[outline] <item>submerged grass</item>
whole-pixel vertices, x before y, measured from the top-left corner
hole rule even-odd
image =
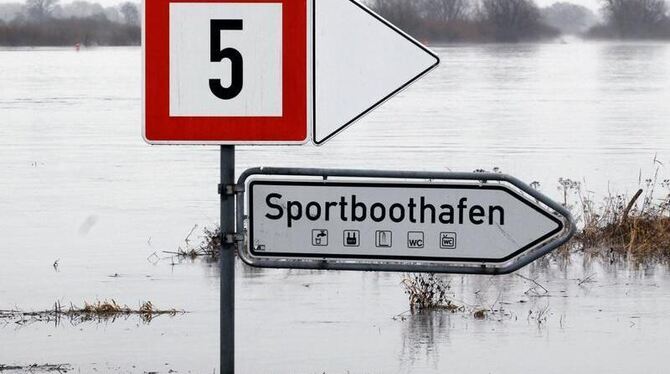
[[[433,274],[407,274],[401,282],[409,299],[410,310],[394,317],[394,319],[405,319],[404,315],[408,312],[412,314],[420,314],[424,312],[429,312],[442,310],[452,313],[458,313],[470,316],[475,319],[493,319],[500,320],[511,316],[498,299],[488,306],[479,302],[474,305],[469,305],[455,299],[455,295],[451,291],[451,286],[449,281],[445,278],[441,276]]]
[[[412,313],[433,309],[443,309],[451,311],[456,311],[462,309],[463,307],[454,303],[450,296],[450,283],[441,278],[439,278],[432,274],[428,275],[410,275],[405,276],[401,283],[404,287],[409,299],[410,309]]]
[[[66,373],[72,370],[71,366],[68,364],[33,364],[24,366],[20,365],[8,365],[0,364],[0,373],[24,372],[31,373],[49,372],[62,373]]]
[[[553,256],[562,256],[569,259],[571,254],[577,252],[587,255],[591,258],[607,260],[611,263],[621,260],[631,260],[633,264],[670,263],[670,179],[663,179],[659,177],[662,165],[659,161],[654,159],[655,171],[650,178],[642,179],[642,172],[638,178],[638,188],[631,197],[625,194],[609,195],[599,203],[581,182],[565,178],[559,179],[559,189],[563,196],[563,205],[571,211],[577,222],[578,231],[574,238],[554,253]],[[488,308],[467,306],[454,300],[454,295],[450,294],[450,283],[432,274],[406,275],[401,282],[405,292],[408,296],[411,314],[440,309],[471,314],[474,319],[486,319],[497,313],[504,313],[504,309],[493,307]],[[543,297],[548,295],[549,291],[535,280],[516,274],[534,285],[525,294],[529,297]],[[545,324],[550,310],[547,307],[529,311],[528,319],[535,321],[539,325]],[[592,282],[593,274],[579,281],[579,285]],[[538,188],[540,184],[534,183],[533,187]]]
[[[120,304],[113,300],[98,301],[90,303],[85,301],[83,307],[79,307],[72,304],[67,308],[63,308],[60,302],[55,302],[52,309],[28,312],[19,310],[0,310],[0,320],[6,320],[14,323],[18,325],[25,325],[37,322],[52,322],[59,325],[63,319],[75,324],[91,321],[105,322],[106,321],[113,321],[117,318],[135,316],[139,317],[141,321],[148,323],[158,316],[168,316],[173,317],[179,314],[183,314],[186,312],[173,309],[162,309],[156,308],[151,301],[142,302],[135,310],[129,306]]]
[[[631,197],[624,194],[606,196],[598,205],[589,192],[585,191],[581,183],[566,179],[560,179],[559,183],[564,195],[564,205],[572,210],[578,222],[579,230],[572,242],[562,248],[560,252],[569,253],[575,249],[592,255],[606,257],[613,261],[617,257],[630,258],[640,261],[658,261],[667,262],[670,258],[670,180],[659,180],[659,166],[652,177],[645,180],[639,179],[640,188]],[[573,195],[572,201],[567,197]],[[659,193],[659,187],[664,191]]]
[[[202,237],[200,243],[196,245],[192,244],[191,237],[198,227],[196,224],[191,230],[184,240],[184,244],[179,246],[176,251],[163,251],[164,253],[176,256],[179,258],[194,259],[202,257],[208,257],[214,259],[218,258],[219,251],[221,244],[221,235],[219,227],[212,229],[206,227],[203,228]]]

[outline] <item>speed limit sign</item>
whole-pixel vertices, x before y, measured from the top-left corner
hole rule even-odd
[[[188,0],[152,0],[145,2],[144,53],[145,74],[144,83],[144,137],[148,142],[158,144],[220,144],[305,143],[308,136],[308,17],[307,0],[236,0],[232,1]]]

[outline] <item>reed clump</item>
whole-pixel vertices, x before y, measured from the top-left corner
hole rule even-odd
[[[104,319],[108,319],[121,316],[127,316],[136,315],[140,317],[143,321],[148,322],[157,316],[162,315],[174,316],[185,312],[174,309],[168,309],[164,310],[155,307],[151,301],[142,302],[136,310],[125,305],[121,305],[113,300],[98,301],[91,303],[84,302],[84,308],[79,308],[72,306],[68,310],[64,312],[64,316],[77,317],[87,319],[99,318]]]
[[[438,309],[442,309],[454,312],[464,310],[464,307],[455,303],[450,297],[450,283],[443,279],[439,278],[432,274],[428,275],[414,274],[409,274],[401,282],[409,299],[410,311],[414,313],[426,310]]]
[[[187,312],[174,309],[161,309],[154,306],[152,302],[148,301],[140,303],[137,308],[132,308],[126,305],[119,304],[114,299],[101,301],[89,302],[84,301],[82,308],[72,304],[67,307],[63,307],[60,302],[55,302],[52,309],[38,311],[6,310],[0,310],[0,320],[12,321],[16,324],[21,325],[25,325],[37,322],[52,322],[58,325],[63,319],[75,324],[90,321],[96,321],[100,322],[113,321],[117,318],[135,316],[139,317],[143,322],[148,323],[158,316],[168,316],[173,317]]]
[[[218,256],[221,246],[221,234],[220,227],[216,227],[212,229],[208,228],[203,228],[203,240],[199,247],[201,251],[207,254],[207,255],[215,257]]]
[[[213,229],[205,227],[202,231],[202,237],[199,244],[193,244],[191,238],[194,232],[198,229],[198,225],[195,225],[191,230],[184,240],[184,244],[179,246],[176,251],[163,251],[163,253],[169,254],[180,258],[184,258],[194,260],[201,257],[208,257],[214,259],[218,258],[218,256],[221,244],[221,234],[219,226]]]
[[[13,372],[36,373],[45,372],[66,373],[72,370],[72,367],[68,364],[42,364],[20,365],[10,365],[0,364],[0,373],[7,372]]]
[[[394,319],[406,320],[405,313],[418,314],[427,312],[443,310],[452,313],[458,313],[479,320],[491,319],[500,320],[512,316],[503,306],[497,298],[491,305],[487,307],[481,302],[471,305],[456,300],[454,295],[451,291],[451,287],[450,282],[443,277],[432,274],[410,274],[405,276],[401,282],[409,299],[410,310],[394,317]]]
[[[559,179],[560,187],[564,192],[564,204],[572,210],[578,221],[579,230],[572,242],[563,251],[573,248],[595,255],[599,255],[632,257],[638,260],[654,260],[667,261],[670,257],[670,180],[658,181],[658,169],[654,177],[642,181],[641,186],[632,197],[623,194],[607,196],[599,205],[583,189],[581,183],[566,179]],[[568,199],[570,192],[577,198],[571,204]],[[658,187],[664,188],[664,193],[658,193]]]

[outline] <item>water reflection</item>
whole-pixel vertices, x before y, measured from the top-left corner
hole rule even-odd
[[[522,87],[531,82],[536,82],[538,71],[537,57],[541,50],[547,47],[537,44],[522,44],[518,45],[510,44],[496,44],[477,47],[480,51],[476,55],[485,54],[492,63],[488,63],[481,68],[484,72],[483,77],[490,86],[483,88],[493,90],[492,93],[497,93],[502,94],[506,91],[510,91],[516,93],[516,87]]]
[[[403,326],[398,344],[401,346],[399,359],[401,372],[412,372],[423,366],[428,366],[436,369],[440,367],[440,354],[441,346],[450,344],[449,333],[450,329],[454,327],[451,320],[458,317],[448,311],[436,311],[426,312],[408,316],[405,320],[400,320]]]
[[[641,61],[645,67],[648,64],[657,66],[660,64],[651,64],[656,60],[665,56],[666,52],[666,47],[665,43],[643,42],[621,42],[619,43],[607,43],[595,44],[594,46],[600,50],[602,61],[607,62],[610,67],[614,67],[614,62],[624,63],[618,66],[625,67],[633,67],[633,73],[640,71],[635,67],[640,65]]]

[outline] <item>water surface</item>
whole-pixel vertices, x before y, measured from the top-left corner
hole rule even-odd
[[[218,219],[218,151],[216,147],[150,147],[141,141],[141,50],[136,48],[97,48],[78,52],[68,49],[0,49],[0,308],[45,309],[58,299],[64,303],[110,298],[134,306],[147,299],[161,307],[186,309],[192,313],[172,319],[160,317],[147,325],[133,319],[103,324],[0,326],[0,364],[70,363],[83,372],[140,372],[144,371],[210,373],[218,369],[218,276],[216,266],[203,261],[174,263],[164,251],[175,251],[195,225],[214,225]],[[455,297],[471,308],[501,306],[508,312],[480,321],[467,314],[436,313],[392,319],[408,309],[399,274],[260,270],[237,266],[237,362],[240,373],[426,373],[613,372],[665,372],[663,343],[670,332],[670,279],[666,267],[631,268],[623,264],[592,264],[577,258],[570,264],[526,268],[521,275],[534,277],[550,291],[541,298],[524,293],[535,285],[517,276],[497,277],[449,276]],[[596,197],[637,189],[640,174],[650,175],[658,163],[670,161],[670,45],[661,43],[574,43],[519,45],[461,45],[436,48],[443,62],[439,69],[323,147],[238,147],[238,171],[257,166],[329,167],[466,171],[499,168],[528,182],[538,181],[544,193],[561,200],[556,181],[562,176],[582,181]],[[545,309],[547,320],[540,324],[531,316]],[[579,283],[592,274],[594,282]]]

